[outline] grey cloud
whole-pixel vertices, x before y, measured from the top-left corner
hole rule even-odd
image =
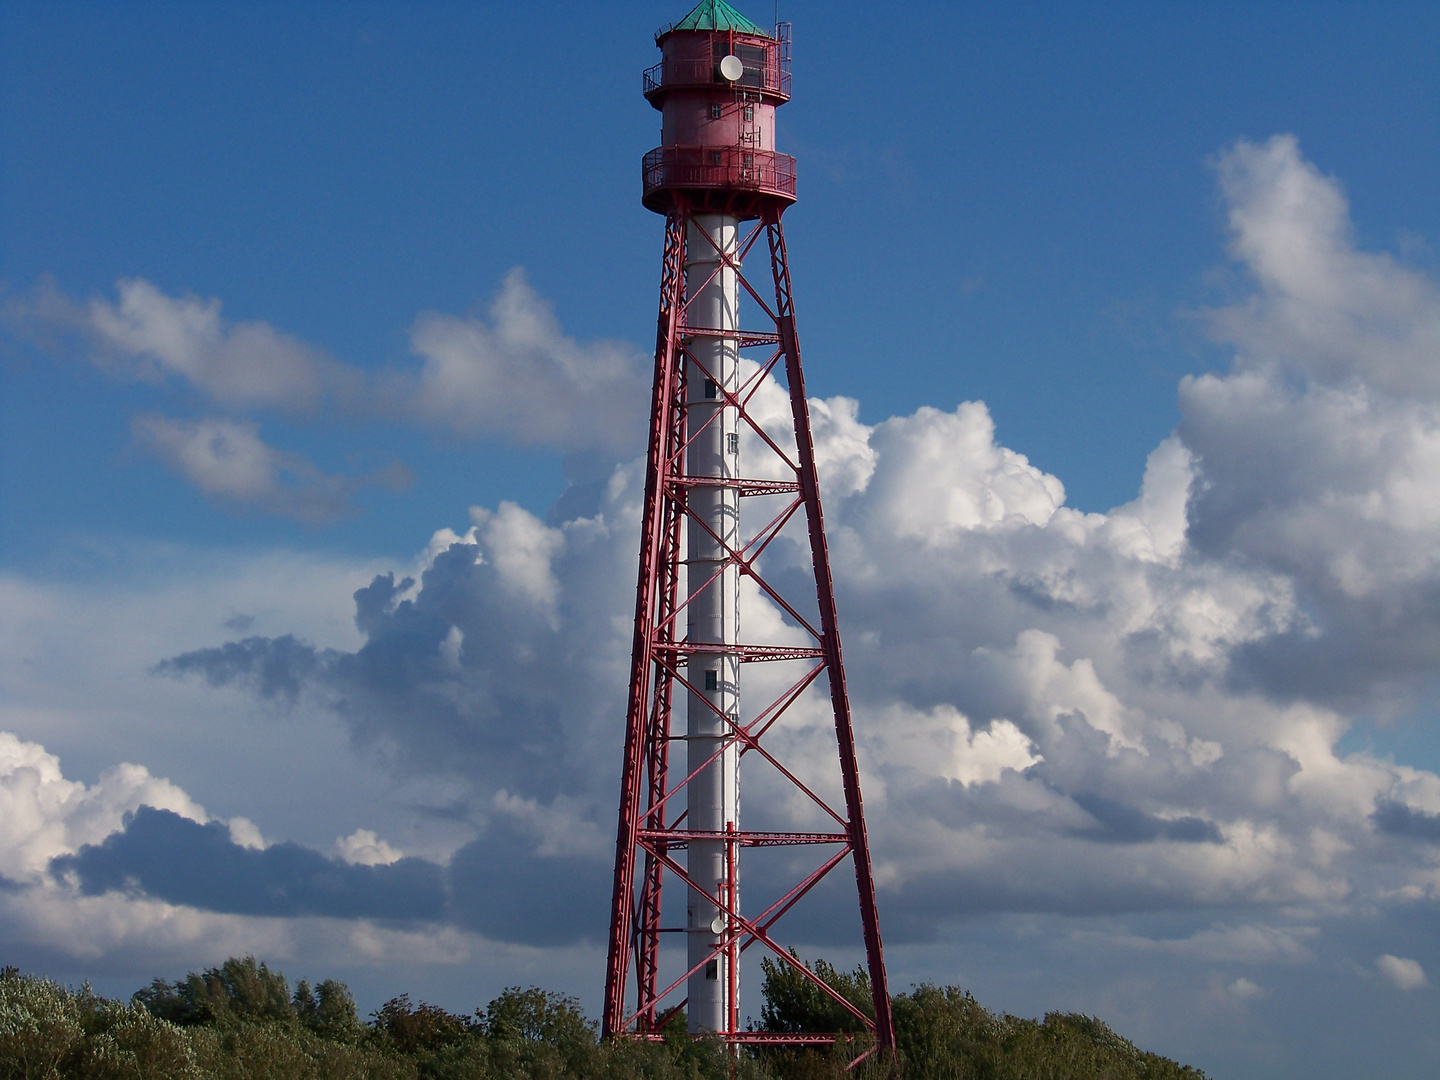
[[[363,391],[363,376],[318,349],[260,321],[231,322],[223,317],[221,301],[189,295],[171,297],[144,279],[121,279],[116,283],[117,301],[97,297],[83,303],[72,300],[46,277],[29,299],[12,299],[6,305],[5,320],[10,329],[52,350],[61,347],[60,336],[78,337],[96,364],[119,377],[160,385],[176,381],[198,390],[218,405],[231,409],[267,408],[300,413],[312,412],[327,402],[344,403]]]
[[[1122,843],[1141,843],[1163,840],[1185,843],[1223,843],[1224,837],[1215,823],[1193,816],[1185,816],[1169,819],[1149,814],[1133,806],[1094,794],[1075,794],[1072,799],[1099,823],[1100,829],[1091,835],[1097,839]]]
[[[1424,1027],[1419,995],[1397,1006],[1354,975],[1380,955],[1429,958],[1435,950],[1433,850],[1440,833],[1435,773],[1339,749],[1350,718],[1394,710],[1433,690],[1440,650],[1440,429],[1429,340],[1434,286],[1354,248],[1326,181],[1282,142],[1229,158],[1226,185],[1238,218],[1236,251],[1259,291],[1212,322],[1236,355],[1232,370],[1183,382],[1180,429],[1152,453],[1137,500],[1099,515],[1066,508],[1060,483],[1000,444],[983,403],[921,410],[868,429],[843,399],[816,404],[819,452],[885,936],[946,981],[991,949],[994,984],[1017,986],[1014,950],[1051,949],[1033,1008],[1054,1007],[1054,973],[1083,952],[1073,985],[1128,995],[1139,1018],[1163,995],[1244,1034],[1249,1010],[1305,1007],[1324,1020],[1317,1044],[1359,1016],[1390,1031]],[[383,574],[354,595],[362,648],[325,651],[292,637],[249,638],[172,658],[156,672],[244,687],[279,704],[312,694],[412,785],[435,784],[479,835],[450,860],[444,920],[495,938],[556,944],[598,939],[605,919],[635,564],[639,466],[603,471],[571,459],[572,491],[544,522],[512,506],[478,511],[464,534],[437,534],[415,578]],[[506,357],[550,388],[568,363],[543,324],[527,345],[520,302],[508,314],[435,323],[434,372],[479,355],[478,392]],[[843,866],[782,925],[784,942],[854,945],[853,879]],[[830,783],[834,742],[822,708],[802,702],[769,737],[778,755]],[[798,820],[747,757],[743,772],[746,823]],[[524,413],[512,423],[459,405],[424,421],[529,438]],[[745,902],[764,903],[795,863],[745,856]],[[782,539],[765,552],[765,568],[805,594],[805,550]],[[1113,981],[1116,948],[1152,957],[1141,978]],[[1216,921],[1275,930],[1289,945],[1246,934],[1204,930]],[[744,699],[757,700],[771,674],[747,664]],[[785,406],[768,385],[755,400],[783,426]],[[96,881],[126,882],[123,865],[96,862]],[[746,625],[779,616],[747,600]],[[1234,992],[1241,974],[1272,997]],[[1316,280],[1337,299],[1327,314]],[[1216,1046],[1213,1020],[1198,1045]]]
[[[213,417],[190,421],[150,414],[134,417],[131,426],[134,442],[186,478],[208,497],[221,502],[318,523],[351,513],[351,495],[363,486],[378,485],[394,489],[409,485],[410,473],[397,463],[366,476],[355,477],[326,474],[301,455],[279,451],[262,440],[254,422]]]
[[[1276,375],[1249,374],[1188,380],[1181,386],[1181,436],[1195,454],[1199,483],[1189,509],[1189,538],[1198,557],[1278,575],[1290,584],[1300,616],[1280,632],[1241,643],[1231,656],[1231,673],[1240,685],[1255,685],[1279,696],[1357,709],[1378,700],[1386,709],[1405,702],[1430,683],[1440,657],[1440,508],[1432,484],[1440,409],[1420,402],[1392,400],[1365,388],[1297,387]]]
[[[1343,385],[1358,378],[1381,391],[1403,397],[1440,395],[1440,370],[1434,362],[1440,351],[1440,289],[1424,275],[1400,265],[1388,254],[1363,251],[1356,246],[1346,198],[1340,183],[1304,159],[1294,135],[1277,135],[1261,145],[1240,141],[1219,157],[1218,174],[1228,205],[1232,252],[1254,279],[1257,289],[1242,302],[1207,313],[1218,338],[1236,347],[1239,365],[1256,368],[1278,363],[1307,380]]]
[[[577,452],[631,453],[640,447],[648,398],[648,366],[642,353],[622,342],[581,342],[565,334],[549,303],[529,285],[521,268],[509,272],[486,317],[423,312],[410,329],[411,348],[419,363],[371,372],[345,362],[264,322],[226,320],[220,299],[168,295],[142,278],[117,281],[117,299],[72,300],[46,279],[29,299],[8,298],[2,316],[8,329],[47,350],[63,349],[63,337],[78,338],[95,363],[118,377],[162,386],[176,384],[191,388],[222,409],[238,414],[260,410],[310,416],[326,410]],[[175,438],[142,430],[141,434],[176,459]],[[231,443],[243,443],[243,425],[232,419],[206,421],[212,428],[229,422]],[[218,481],[213,465],[194,480]],[[243,446],[253,466],[263,454]],[[197,472],[192,446],[186,475]],[[299,467],[292,454],[283,460]]]
[[[1372,816],[1377,828],[1383,833],[1433,842],[1440,842],[1440,814],[1427,813],[1396,801],[1384,799],[1377,801],[1376,811]]]
[[[335,664],[340,654],[330,650],[319,650],[289,634],[278,638],[251,637],[216,647],[192,651],[164,660],[153,668],[151,673],[170,677],[201,676],[213,687],[240,684],[265,699],[284,697],[293,700],[305,686]]]
[[[563,333],[550,305],[530,287],[520,268],[509,273],[486,319],[422,313],[411,330],[412,350],[422,361],[415,373],[392,372],[382,380],[382,396],[401,415],[469,434],[501,435],[523,444],[559,446],[572,451],[632,452],[640,446],[647,404],[649,368],[639,352],[625,343],[599,341],[581,344]]]
[[[503,818],[493,823],[484,836],[455,852],[450,865],[456,921],[495,940],[518,941],[542,945],[564,944],[582,940],[603,942],[607,931],[613,867],[613,849],[606,847],[580,853],[549,853],[537,851],[534,839]]]
[[[127,817],[124,828],[96,845],[85,845],[76,854],[54,858],[50,868],[57,876],[73,876],[84,895],[97,895],[110,891],[136,891],[166,901],[212,911],[265,916],[325,915],[334,917],[403,920],[439,920],[444,914],[446,897],[443,867],[410,857],[385,866],[353,866],[288,842],[257,851],[234,844],[226,826],[216,821],[202,825],[169,811],[143,806]]]
[[[1439,415],[1431,402],[1402,400],[1365,382],[1379,349],[1354,342],[1381,322],[1346,314],[1353,364],[1343,379],[1331,362],[1261,364],[1247,343],[1291,333],[1286,290],[1301,287],[1264,244],[1307,224],[1261,189],[1316,179],[1302,160],[1284,153],[1235,158],[1228,183],[1244,181],[1247,241],[1235,250],[1253,265],[1265,302],[1247,307],[1234,370],[1181,384],[1182,426],[1152,453],[1138,498],[1103,515],[1066,508],[1062,484],[998,442],[984,404],[921,410],[868,429],[844,399],[816,404],[826,510],[875,849],[885,864],[886,908],[915,940],[983,911],[1125,912],[1379,902],[1423,881],[1424,867],[1378,832],[1398,829],[1398,811],[1367,812],[1403,785],[1396,766],[1335,751],[1349,709],[1379,713],[1432,684],[1440,657]],[[477,512],[467,533],[438,535],[416,583],[382,575],[355,596],[362,648],[326,653],[287,638],[251,639],[174,658],[158,670],[247,685],[277,700],[312,692],[400,772],[451,777],[469,793],[464,812],[481,819],[501,789],[552,808],[563,798],[592,826],[613,814],[632,608],[640,469],[634,462],[603,477],[575,469],[576,491],[545,523],[512,505]],[[477,895],[460,917],[499,933],[523,916],[521,896],[543,895],[555,922],[577,916],[590,880],[584,853],[540,857],[489,820],[483,837],[455,858],[465,880],[514,875],[523,892]],[[570,362],[548,322],[517,292],[483,327],[437,323],[436,364],[460,347],[531,357],[541,391]],[[822,708],[802,702],[770,736],[777,752],[831,782],[832,739]],[[767,549],[764,570],[806,597],[806,551],[788,536]],[[1387,265],[1351,259],[1323,214],[1312,250],[1332,277]],[[746,762],[746,820],[789,811]],[[767,383],[753,400],[761,421],[782,431],[788,412],[782,392]],[[746,669],[746,701],[758,700],[774,673]],[[843,927],[842,904],[830,915],[816,897],[819,924]],[[747,625],[780,616],[761,602],[747,609]],[[751,859],[758,894],[771,870]],[[1280,213],[1280,234],[1261,218]]]
[[[548,528],[517,507],[504,506],[433,556],[412,596],[414,582],[383,574],[355,593],[356,624],[367,640],[354,654],[320,650],[293,637],[251,638],[170,658],[154,669],[170,677],[202,676],[215,685],[238,684],[271,698],[291,698],[307,690],[332,707],[346,722],[358,746],[380,752],[403,772],[439,771],[530,794],[554,794],[570,786],[589,791],[597,759],[618,769],[618,756],[594,754],[605,723],[620,731],[612,687],[621,687],[629,635],[619,625],[607,625],[610,605],[621,603],[634,559],[612,543],[603,520],[568,524],[565,531]],[[587,580],[584,590],[557,591],[551,559],[563,562],[562,576]]]
[[[1433,478],[1440,449],[1440,383],[1434,358],[1440,354],[1440,287],[1425,275],[1356,245],[1341,184],[1305,161],[1293,136],[1278,136],[1263,144],[1238,143],[1221,156],[1218,169],[1231,214],[1232,252],[1256,285],[1248,297],[1208,313],[1213,334],[1236,352],[1233,371],[1182,380],[1180,436],[1195,456],[1198,482],[1188,511],[1188,537],[1198,556],[1280,574],[1293,588],[1300,617],[1281,633],[1244,643],[1232,657],[1234,679],[1278,697],[1383,713],[1406,707],[1431,683],[1440,657],[1440,507]]]
[[[201,824],[169,811],[143,806],[126,816],[123,827],[101,841],[50,861],[52,875],[74,881],[84,896],[115,892],[145,896],[210,912],[273,917],[318,916],[399,923],[447,923],[479,932],[491,940],[544,946],[604,938],[611,873],[606,848],[569,854],[548,851],[538,838],[506,814],[497,814],[482,835],[456,852],[447,865],[409,856],[384,865],[354,865],[290,842],[256,850],[235,844],[223,822]]]

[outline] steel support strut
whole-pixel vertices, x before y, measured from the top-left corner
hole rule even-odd
[[[664,464],[670,460],[678,377],[679,336],[685,289],[683,268],[686,223],[684,211],[667,217],[649,436],[646,491],[642,513],[642,533],[621,787],[622,791],[617,834],[617,851],[626,854],[616,859],[608,956],[604,1025],[607,1034],[613,1034],[612,1020],[622,1015],[633,921],[635,859],[638,837],[641,789],[647,739],[647,700],[650,688],[655,602],[661,577],[666,518],[661,495],[665,485]]]
[[[692,222],[699,211],[676,192],[666,222],[621,790],[603,1024],[604,1035],[656,1038],[668,1019],[686,1006],[685,984],[714,969],[723,981],[724,1017],[714,1035],[733,1045],[816,1045],[846,1036],[813,1032],[790,1035],[744,1031],[737,961],[753,944],[838,998],[783,949],[775,931],[818,882],[848,857],[853,863],[875,1017],[860,1016],[874,1042],[864,1053],[893,1051],[894,1037],[854,739],[783,231],[778,203],[762,209],[748,237],[720,246]],[[725,753],[787,786],[843,830],[820,833],[789,826],[741,829],[737,818],[718,830],[685,814],[687,788]],[[827,677],[844,807],[832,806],[787,763],[771,732],[798,700],[815,689],[821,674]],[[783,641],[688,640],[683,619],[705,590],[727,571],[752,584],[788,626]],[[707,686],[697,685],[702,657],[727,655],[738,665],[796,664],[784,678],[746,681],[773,689],[744,703],[743,715],[705,704]],[[753,458],[765,461],[756,471],[692,475],[687,450],[724,407]],[[818,861],[767,897],[739,891],[740,856],[761,858],[778,846],[798,853],[806,845],[831,845]],[[765,324],[761,329],[693,325],[692,302],[721,273],[731,274]],[[775,541],[809,544],[816,607],[766,581],[762,559]],[[675,734],[674,696],[713,710],[716,735],[682,770],[671,770],[668,751]],[[692,498],[719,485],[747,504],[763,500],[755,531],[727,540],[696,510]],[[790,400],[794,442],[766,428],[749,411],[757,388],[782,366]],[[738,387],[701,363],[703,340],[718,337],[765,351]],[[690,923],[675,925],[687,902],[717,913],[711,945],[692,955],[660,946],[665,934],[684,936]],[[767,242],[775,307],[745,276],[741,263],[763,234]],[[724,845],[722,881],[702,880],[672,855]],[[703,536],[718,558],[687,566],[687,537]],[[687,246],[710,244],[698,257]]]
[[[874,1001],[877,1045],[893,1050],[894,1035],[867,836],[833,590],[833,583],[819,495],[813,442],[794,316],[791,282],[782,224],[778,211],[765,219],[776,295],[776,322],[781,340],[799,454],[801,492],[805,505],[824,649],[832,703],[867,958]]]

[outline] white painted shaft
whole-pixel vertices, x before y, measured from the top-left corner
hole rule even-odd
[[[695,690],[687,694],[687,775],[721,752],[688,783],[686,830],[720,834],[739,828],[738,749],[719,713],[739,721],[738,655],[707,651],[690,659],[686,676]],[[734,646],[739,641],[738,569],[732,565],[717,573],[725,560],[724,544],[739,548],[738,491],[734,486],[690,486],[688,496],[692,517],[687,523],[687,572],[690,590],[709,582],[691,597],[687,610],[688,641]],[[738,341],[733,337],[695,336],[690,340],[687,388],[689,446],[685,468],[690,475],[733,479],[738,476],[738,421],[736,408],[722,405],[719,388],[738,389]],[[686,264],[689,326],[726,331],[737,330],[738,285],[734,269],[721,267],[716,248],[735,254],[739,222],[732,216],[709,215],[693,218],[688,230]],[[702,965],[688,980],[688,1025],[691,1032],[729,1030],[728,958],[723,954]],[[726,842],[718,840],[689,840],[686,865],[693,881],[715,895],[738,905],[738,846],[730,848],[728,868]],[[717,906],[692,889],[687,898],[687,967],[702,962],[723,939],[728,922]]]

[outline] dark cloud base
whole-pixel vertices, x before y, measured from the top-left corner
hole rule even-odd
[[[123,830],[50,863],[51,874],[75,881],[84,895],[124,892],[215,912],[250,916],[364,918],[393,923],[449,923],[499,941],[548,946],[605,940],[611,883],[610,851],[561,854],[537,853],[534,839],[516,824],[499,818],[485,835],[459,849],[447,866],[411,856],[381,867],[353,865],[290,842],[255,851],[234,843],[223,823],[200,824],[170,811],[144,806],[126,818]],[[886,936],[894,943],[932,941],[944,923],[1013,910],[1054,911],[1089,914],[1125,909],[1185,907],[1172,897],[1131,895],[1128,905],[1079,887],[1070,904],[1056,905],[1052,895],[1023,896],[1014,882],[978,881],[962,873],[928,875],[881,897]],[[826,946],[853,942],[859,934],[853,875],[848,862],[835,869],[778,927],[777,936],[787,944]],[[1094,798],[1092,810],[1108,827],[1094,842],[1218,842],[1211,824],[1188,819],[1164,822]],[[785,891],[807,869],[784,859],[750,859],[746,874],[747,907],[754,911]],[[1419,814],[1392,803],[1380,825],[1386,831],[1440,840],[1440,816]],[[678,904],[682,885],[668,881],[669,904]]]
[[[77,854],[53,859],[50,869],[58,876],[75,876],[83,893],[93,896],[110,891],[141,892],[161,900],[218,912],[263,916],[323,915],[344,918],[375,918],[411,921],[443,919],[446,906],[446,886],[443,867],[418,858],[406,858],[385,866],[353,866],[292,843],[277,844],[263,850],[248,849],[232,842],[227,827],[219,822],[200,824],[170,811],[143,806],[126,818],[125,827],[98,845],[84,845]]]
[[[1414,809],[1402,803],[1389,800],[1380,800],[1372,819],[1380,831],[1392,835],[1440,843],[1440,814],[1433,814]]]
[[[1224,843],[1224,838],[1215,823],[1193,816],[1167,819],[1148,814],[1138,808],[1094,794],[1075,794],[1072,799],[1100,824],[1100,829],[1089,837],[1103,842],[1124,843],[1141,843],[1163,840],[1185,843]]]
[[[496,940],[552,945],[583,940],[602,940],[606,929],[611,869],[607,861],[596,857],[536,855],[528,839],[503,824],[457,851],[448,867],[412,856],[384,866],[354,866],[291,842],[257,850],[235,845],[223,823],[200,824],[170,811],[144,806],[126,817],[124,828],[97,845],[85,845],[76,854],[53,859],[49,867],[54,876],[74,878],[83,894],[131,893],[210,911],[251,916],[365,918],[394,922],[452,922]]]

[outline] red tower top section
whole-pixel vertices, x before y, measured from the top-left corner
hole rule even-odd
[[[779,23],[773,34],[765,32],[721,0],[703,0],[686,18],[659,31],[655,37],[663,59],[644,73],[644,95],[662,114],[662,145],[644,156],[642,204],[659,214],[671,213],[681,192],[692,210],[726,213],[745,219],[758,217],[768,204],[781,211],[795,200],[795,159],[775,151],[775,109],[790,97],[790,26]]]

